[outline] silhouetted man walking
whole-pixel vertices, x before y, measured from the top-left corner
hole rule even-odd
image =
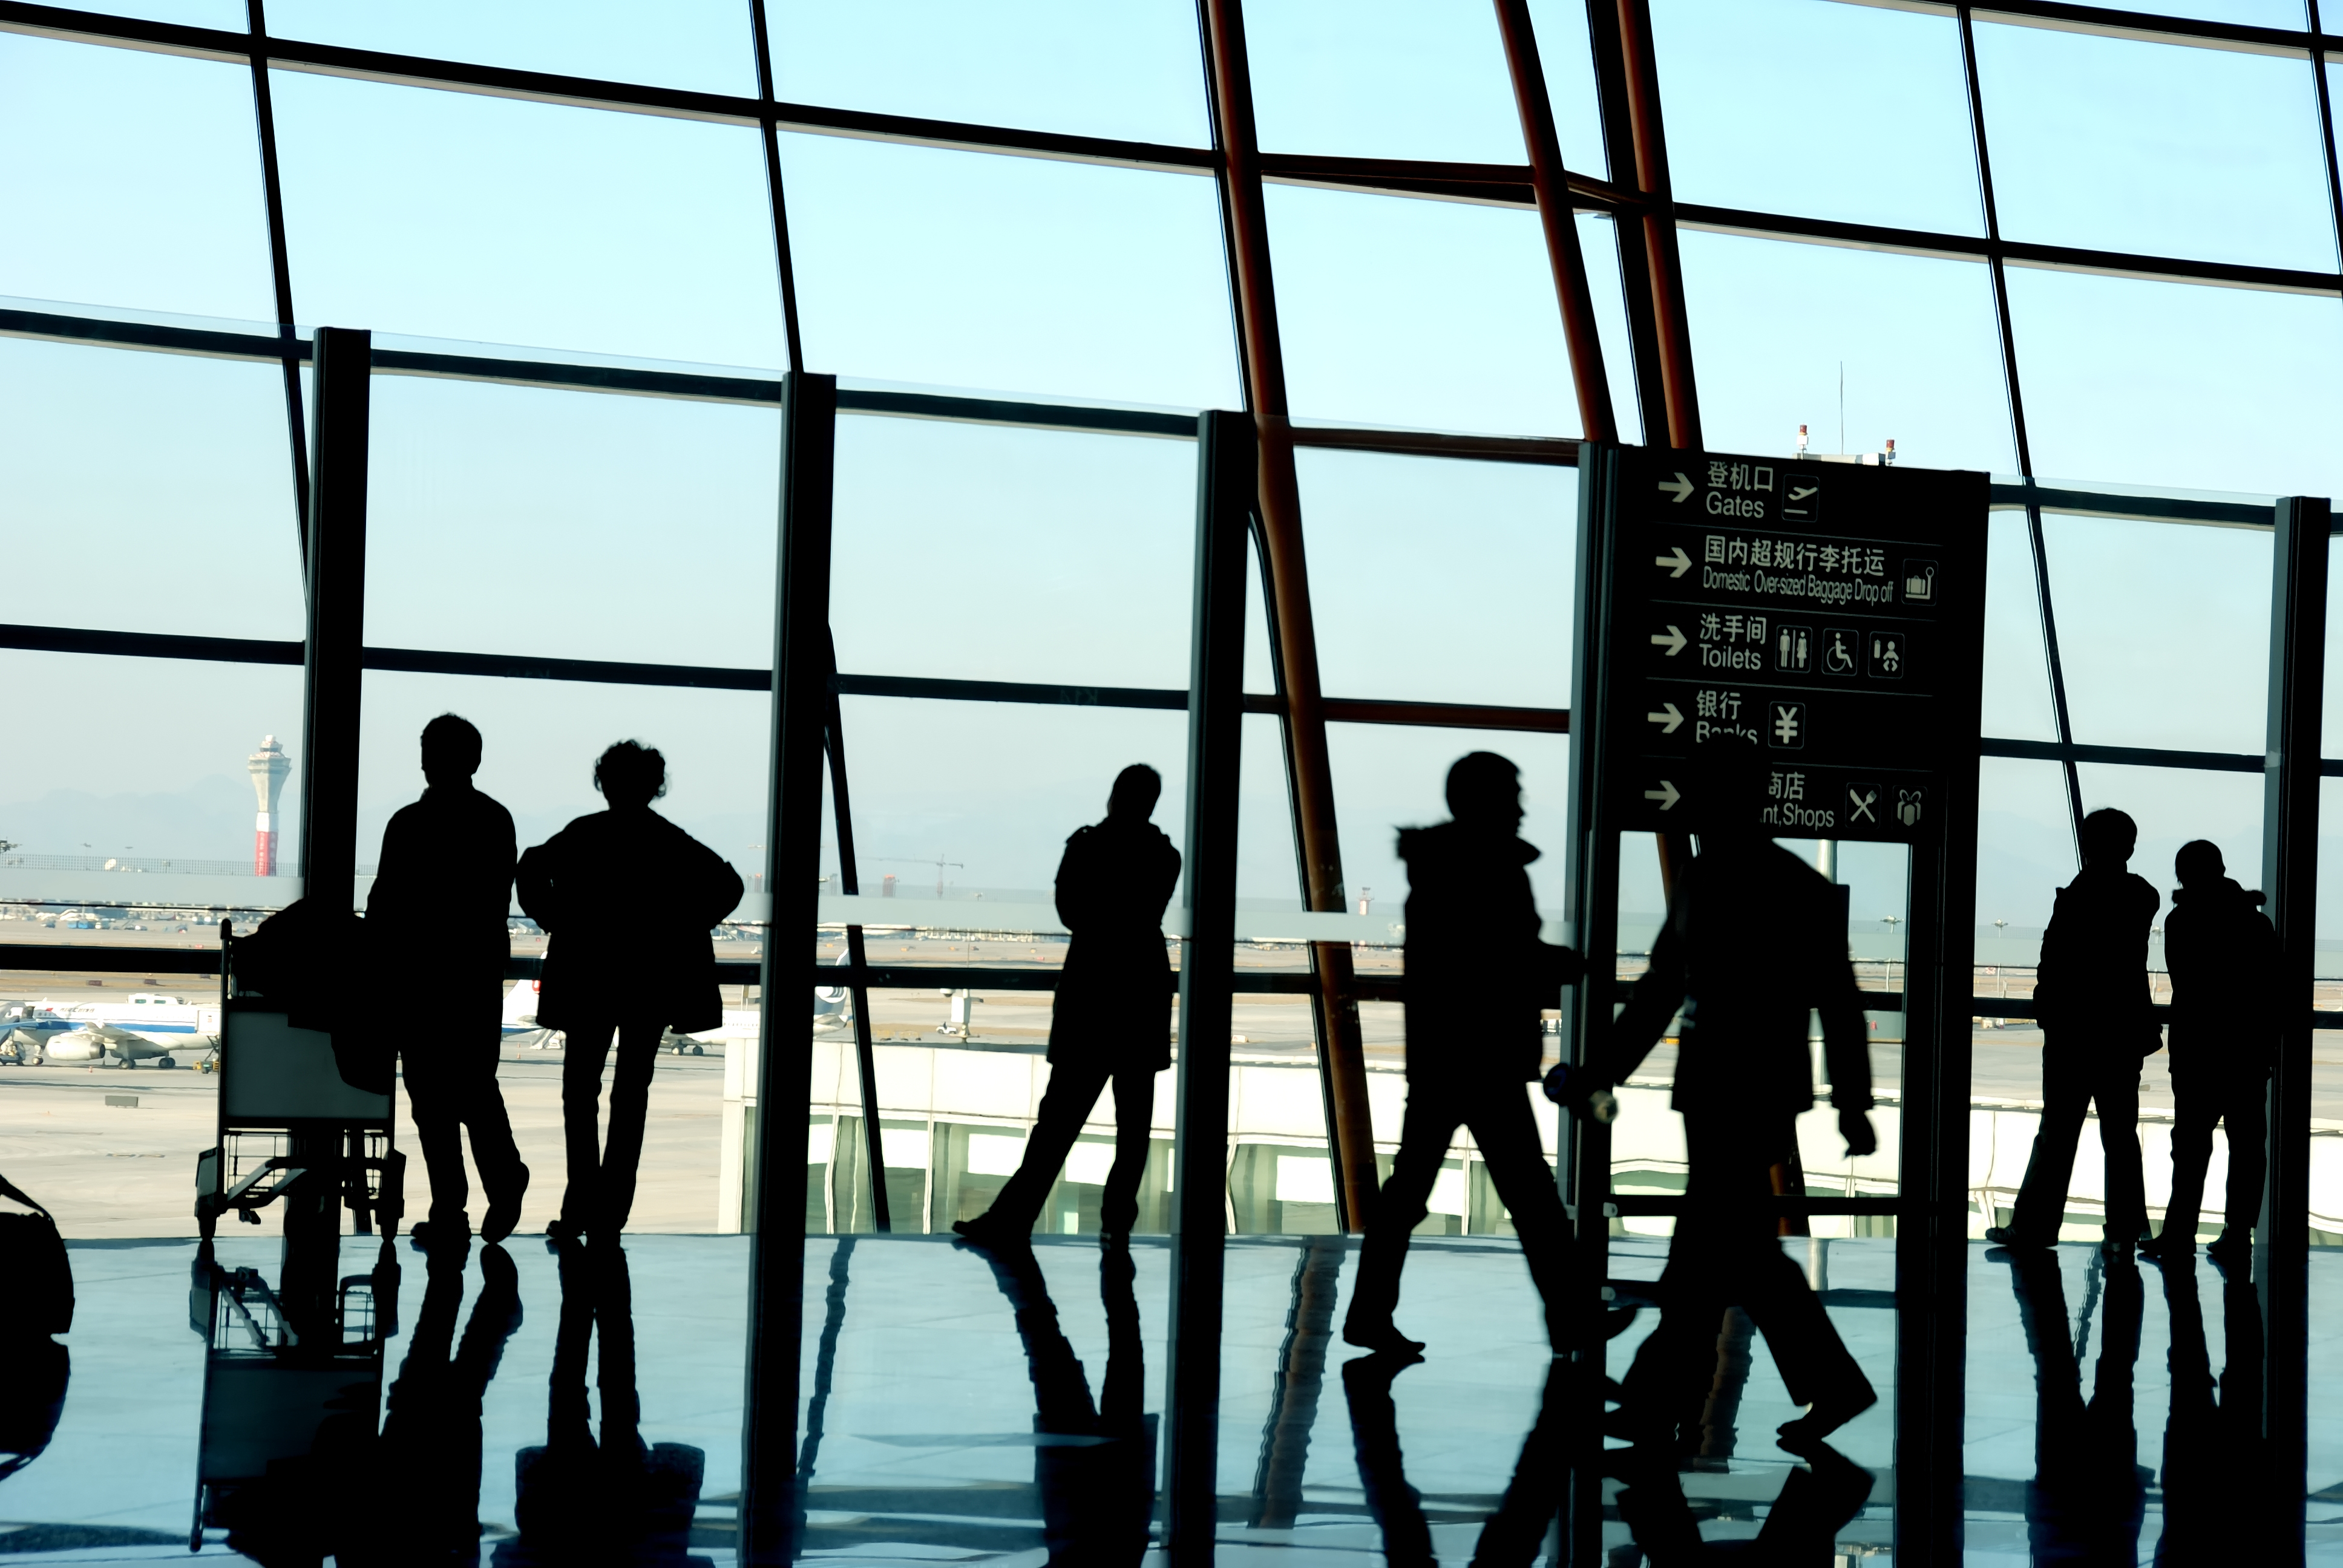
[[[515,1229],[528,1181],[497,1080],[516,841],[510,813],[471,784],[483,753],[478,729],[455,714],[444,714],[427,723],[421,735],[421,764],[427,786],[421,799],[395,813],[385,831],[377,874],[368,897],[366,925],[369,944],[389,980],[431,999],[435,1025],[410,1033],[402,1048],[403,1071],[432,1191],[429,1216],[413,1232],[423,1244],[468,1236],[468,1183],[458,1131],[467,1128],[489,1204],[480,1230],[485,1241],[500,1241]]]
[[[2165,956],[2173,988],[2168,1038],[2176,1103],[2172,1191],[2162,1232],[2142,1251],[2155,1261],[2192,1256],[2215,1125],[2227,1123],[2227,1171],[2225,1229],[2207,1251],[2217,1261],[2230,1264],[2248,1256],[2264,1195],[2268,1085],[2274,1061],[2278,1026],[2276,933],[2262,909],[2265,894],[2247,891],[2227,875],[2219,849],[2207,840],[2185,844],[2175,859],[2179,887],[2164,926]]]
[[[1148,1159],[1155,1075],[1170,1066],[1172,991],[1161,920],[1182,867],[1180,852],[1150,819],[1161,792],[1161,777],[1152,767],[1134,763],[1114,779],[1104,820],[1078,829],[1068,841],[1055,881],[1056,911],[1072,936],[1054,1000],[1048,1056],[1052,1072],[1020,1165],[982,1215],[953,1221],[953,1230],[978,1244],[990,1245],[1028,1237],[1056,1176],[1102,1091],[1112,1084],[1117,1137],[1099,1221],[1102,1244],[1126,1241],[1137,1219],[1137,1197]]]
[[[1765,769],[1738,758],[1715,770],[1711,802],[1699,824],[1701,851],[1677,882],[1648,968],[1579,1091],[1617,1082],[1633,1071],[1682,1010],[1672,1106],[1683,1115],[1688,1165],[1686,1208],[1674,1231],[1661,1283],[1662,1322],[1638,1350],[1624,1385],[1622,1422],[1644,1442],[1672,1442],[1716,1366],[1716,1340],[1726,1306],[1739,1305],[1765,1335],[1792,1400],[1810,1412],[1779,1429],[1785,1448],[1813,1444],[1874,1403],[1877,1396],[1795,1265],[1780,1251],[1770,1171],[1795,1150],[1795,1118],[1814,1106],[1807,1016],[1819,1013],[1837,1123],[1850,1157],[1875,1152],[1867,1033],[1846,945],[1843,900],[1830,882],[1767,837],[1762,825]]]
[[[1400,831],[1398,852],[1409,868],[1404,962],[1407,1098],[1399,1151],[1370,1212],[1343,1337],[1352,1345],[1409,1356],[1423,1350],[1393,1323],[1411,1232],[1425,1217],[1430,1195],[1459,1125],[1469,1127],[1519,1235],[1532,1276],[1545,1303],[1550,1339],[1558,1351],[1569,1344],[1563,1285],[1567,1225],[1524,1085],[1539,1077],[1544,1042],[1540,1014],[1578,967],[1574,951],[1544,943],[1526,867],[1540,852],[1517,836],[1523,814],[1517,769],[1501,755],[1474,751],[1453,764],[1445,784],[1450,822]]]
[[[2146,1228],[2144,1181],[2137,1131],[2140,1062],[2160,1044],[2147,978],[2147,945],[2160,900],[2152,884],[2126,869],[2137,839],[2136,823],[2122,810],[2103,809],[2085,817],[2080,836],[2084,866],[2073,882],[2059,891],[2042,942],[2036,992],[2036,1015],[2044,1029],[2044,1110],[2009,1226],[1988,1228],[1986,1239],[2001,1246],[2047,1246],[2058,1240],[2082,1125],[2096,1102],[2106,1174],[2103,1247],[2128,1249]]]

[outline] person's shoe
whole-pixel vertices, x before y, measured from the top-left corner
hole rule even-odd
[[[1344,1323],[1342,1337],[1346,1343],[1379,1354],[1421,1359],[1425,1344],[1404,1336],[1388,1318],[1374,1322],[1350,1318]]]
[[[1796,1454],[1821,1443],[1826,1437],[1877,1402],[1877,1392],[1865,1381],[1859,1389],[1845,1391],[1817,1399],[1808,1409],[1808,1413],[1777,1428],[1777,1445]]]
[[[427,1251],[440,1248],[468,1248],[471,1233],[468,1219],[459,1213],[452,1217],[435,1216],[417,1223],[409,1231],[411,1241],[417,1249]]]
[[[529,1183],[529,1170],[525,1164],[518,1164],[511,1184],[489,1202],[479,1233],[483,1241],[490,1244],[500,1243],[513,1233],[518,1225],[523,1200]]]
[[[2207,1247],[2207,1256],[2218,1265],[2232,1266],[2251,1261],[2253,1247],[2250,1233],[2225,1228],[2221,1234]]]
[[[2163,1234],[2138,1243],[2137,1253],[2141,1259],[2159,1266],[2176,1261],[2192,1261],[2195,1251],[2193,1238],[2168,1231]]]
[[[1984,1233],[1984,1241],[1996,1247],[2016,1250],[2037,1250],[2045,1245],[2010,1227],[1996,1226],[1987,1228]]]
[[[2099,1245],[2103,1256],[2113,1259],[2129,1256],[2134,1251],[2137,1243],[2134,1238],[2120,1236],[2105,1236]]]
[[[548,1222],[546,1229],[548,1248],[554,1248],[577,1244],[586,1240],[588,1228],[584,1221],[564,1215]]]
[[[974,1218],[954,1221],[950,1228],[968,1243],[980,1248],[990,1249],[1030,1244],[1031,1231],[1030,1225],[1021,1230],[996,1217],[989,1211]]]

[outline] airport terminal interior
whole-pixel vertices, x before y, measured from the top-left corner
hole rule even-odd
[[[85,9],[0,0],[0,1559],[12,1563],[1130,1564],[2343,1563],[2343,677],[2328,579],[2343,452],[2343,41],[2315,0],[122,0]]]

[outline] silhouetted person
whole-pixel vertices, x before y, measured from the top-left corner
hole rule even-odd
[[[1143,1352],[1131,1255],[1127,1248],[1104,1248],[1100,1253],[1101,1293],[1108,1327],[1108,1360],[1095,1404],[1085,1372],[1062,1330],[1037,1260],[1029,1243],[1006,1241],[985,1251],[998,1286],[1011,1306],[1035,1392],[1035,1470],[1050,1563],[1139,1563],[1146,1556],[1154,1496],[1154,1424],[1145,1416]]]
[[[2042,943],[2035,996],[2037,1019],[2044,1030],[2044,1105],[2028,1164],[2008,1225],[1986,1230],[1987,1241],[2007,1247],[2047,1246],[2058,1240],[2082,1125],[2096,1102],[2106,1175],[2103,1246],[2127,1249],[2146,1230],[2144,1180],[2137,1130],[2141,1060],[2160,1045],[2147,976],[2147,945],[2160,900],[2152,884],[2126,869],[2137,839],[2134,820],[2119,809],[2103,809],[2086,816],[2080,831],[2083,869],[2058,893]]]
[[[2136,1563],[2145,1507],[2144,1478],[2137,1462],[2133,1376],[2140,1340],[2144,1293],[2136,1264],[2121,1251],[2105,1254],[2092,1265],[2105,1270],[2100,1345],[2088,1402],[2085,1401],[2077,1351],[2091,1312],[2087,1299],[2084,1326],[2070,1329],[2057,1254],[2028,1249],[2013,1256],[2013,1279],[2025,1341],[2035,1362],[2036,1384],[2036,1473],[2025,1491],[2028,1536],[2034,1563]]]
[[[1697,855],[1678,879],[1644,977],[1581,1083],[1584,1090],[1625,1079],[1682,1012],[1672,1103],[1683,1119],[1688,1165],[1685,1209],[1675,1226],[1660,1286],[1662,1322],[1638,1350],[1625,1381],[1622,1425],[1645,1440],[1674,1442],[1680,1425],[1694,1421],[1717,1367],[1717,1339],[1726,1306],[1739,1305],[1765,1337],[1793,1402],[1811,1409],[1779,1430],[1784,1446],[1801,1452],[1874,1403],[1877,1395],[1779,1241],[1770,1171],[1795,1151],[1795,1119],[1815,1104],[1807,1018],[1819,1014],[1837,1124],[1851,1158],[1876,1151],[1866,1028],[1846,944],[1841,896],[1829,881],[1766,836],[1761,822],[1769,772],[1754,759],[1731,758],[1712,771]]]
[[[2175,859],[2179,887],[2164,924],[2165,957],[2172,985],[2168,1045],[2176,1104],[2172,1188],[2162,1233],[2142,1251],[2157,1261],[2192,1256],[2215,1125],[2226,1122],[2228,1157],[2224,1231],[2207,1250],[2217,1261],[2231,1265],[2248,1257],[2264,1196],[2268,1089],[2278,1032],[2276,938],[2259,891],[2247,891],[2226,874],[2220,850],[2207,840],[2185,844]]]
[[[723,1020],[710,932],[740,901],[741,879],[720,857],[650,809],[668,788],[661,753],[628,739],[609,747],[597,762],[593,779],[608,809],[577,819],[521,858],[518,876],[521,907],[549,936],[537,1016],[540,1026],[566,1031],[562,1087],[568,1181],[558,1217],[548,1229],[556,1237],[615,1236],[625,1227],[634,1198],[657,1050],[668,1028],[685,1034],[719,1027]],[[618,1058],[606,1145],[598,1128],[602,1075],[616,1037]]]
[[[1403,986],[1407,1096],[1399,1147],[1390,1173],[1371,1205],[1343,1338],[1349,1343],[1383,1352],[1415,1354],[1423,1345],[1401,1333],[1393,1321],[1411,1231],[1426,1217],[1429,1199],[1459,1125],[1469,1128],[1519,1235],[1531,1275],[1544,1302],[1550,1339],[1557,1351],[1571,1343],[1564,1287],[1567,1224],[1524,1086],[1540,1075],[1544,1041],[1541,1014],[1576,970],[1575,953],[1544,942],[1526,867],[1540,852],[1517,836],[1523,814],[1517,769],[1494,753],[1473,752],[1453,764],[1444,785],[1451,821],[1400,832],[1397,853],[1408,865]]]
[[[492,1560],[498,1568],[565,1568],[571,1564],[625,1564],[634,1568],[704,1568],[711,1560],[686,1553],[704,1477],[705,1452],[696,1446],[668,1442],[648,1445],[641,1439],[628,1262],[623,1248],[614,1245],[588,1249],[566,1241],[556,1243],[562,1295],[550,1376],[547,1442],[516,1454],[516,1538],[498,1544]],[[600,1426],[598,1442],[586,1383],[589,1341],[596,1349]]]
[[[466,1245],[460,1242],[430,1250],[425,1296],[399,1373],[388,1391],[381,1441],[383,1493],[390,1502],[365,1556],[343,1555],[343,1564],[477,1563],[479,1553],[484,1395],[523,1316],[514,1262],[499,1245],[481,1250],[482,1289],[458,1345],[455,1322],[465,1293]]]
[[[1149,1154],[1155,1076],[1170,1065],[1172,991],[1161,920],[1181,871],[1181,853],[1150,819],[1161,793],[1161,778],[1152,767],[1136,763],[1120,772],[1112,786],[1104,820],[1077,829],[1069,839],[1054,883],[1057,912],[1072,936],[1054,1000],[1048,1051],[1051,1077],[1020,1165],[982,1215],[954,1221],[953,1230],[981,1246],[1028,1237],[1061,1168],[1102,1091],[1112,1085],[1117,1137],[1100,1220],[1102,1243],[1126,1239],[1137,1220],[1137,1197]]]
[[[2262,1365],[2260,1303],[2251,1282],[2235,1279],[2222,1289],[2226,1364],[2217,1382],[2207,1352],[2197,1271],[2188,1266],[2165,1270],[2165,1288],[2170,1318],[2170,1405],[2164,1445],[2163,1523],[2154,1562],[2183,1568],[2225,1561],[2260,1562],[2277,1543],[2269,1538],[2272,1525],[2282,1516],[2273,1503],[2260,1402]]]
[[[518,1154],[498,1080],[516,839],[510,813],[471,784],[483,756],[480,734],[468,721],[445,713],[424,727],[420,759],[427,787],[419,799],[396,812],[385,830],[378,870],[367,900],[366,929],[369,945],[387,981],[432,999],[432,1024],[403,1036],[404,1076],[432,1191],[429,1215],[413,1232],[425,1244],[468,1236],[467,1179],[458,1129],[467,1129],[489,1204],[480,1228],[483,1240],[499,1242],[516,1227],[530,1174]]]

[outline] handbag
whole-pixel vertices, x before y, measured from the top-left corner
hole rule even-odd
[[[70,1331],[75,1303],[69,1260],[53,1216],[22,1191],[0,1176],[0,1195],[33,1211],[25,1214],[0,1213],[0,1278],[10,1281],[11,1314],[17,1323],[43,1337]]]

